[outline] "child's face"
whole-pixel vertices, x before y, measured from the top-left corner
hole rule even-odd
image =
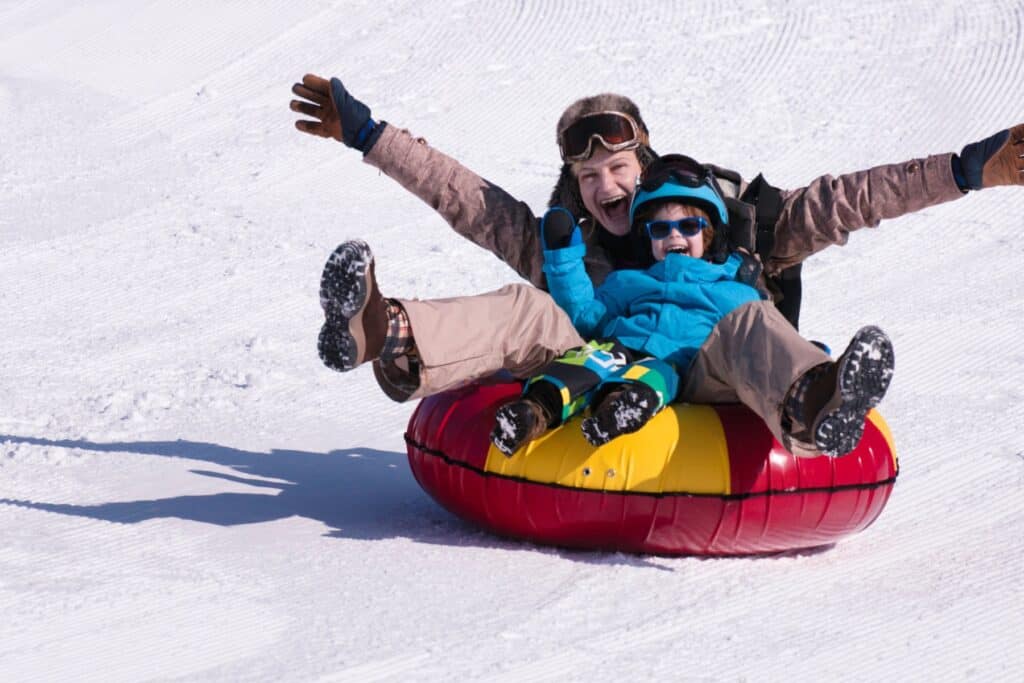
[[[662,261],[668,253],[682,253],[695,258],[701,258],[704,253],[704,242],[703,233],[699,232],[692,236],[683,236],[678,230],[673,229],[668,237],[660,240],[651,240],[652,252],[656,261]],[[675,203],[669,203],[659,207],[650,220],[677,220],[689,217],[700,217],[708,219],[707,214],[700,209],[692,206]]]

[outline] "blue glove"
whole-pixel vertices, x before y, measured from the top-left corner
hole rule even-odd
[[[364,103],[352,96],[338,78],[333,77],[330,81],[332,99],[341,119],[343,143],[366,154],[376,142],[384,127],[379,125],[371,117],[371,111]]]
[[[548,210],[541,219],[540,226],[541,236],[545,252],[583,244],[582,233],[573,216],[568,210],[557,205]]]
[[[960,188],[965,191],[1004,185],[1024,185],[1024,123],[1010,129],[1006,129],[981,141],[966,145],[958,156],[953,156],[953,171]]]

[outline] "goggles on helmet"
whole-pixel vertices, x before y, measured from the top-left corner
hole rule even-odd
[[[674,229],[685,237],[694,237],[710,224],[705,218],[696,216],[673,220],[653,220],[645,223],[646,230],[651,240],[662,240],[668,238]]]
[[[659,200],[678,200],[687,203],[695,203],[705,209],[717,223],[728,224],[728,211],[718,189],[711,171],[692,158],[677,154],[670,154],[657,159],[647,166],[637,180],[637,185],[630,209],[630,224],[634,222],[637,209],[648,202]]]
[[[592,155],[594,138],[610,152],[636,149],[642,142],[639,128],[634,119],[625,113],[612,111],[604,111],[583,116],[565,129],[559,136],[559,145],[563,161],[568,162],[584,161]]]
[[[687,187],[694,188],[700,187],[710,180],[711,174],[704,166],[692,158],[679,154],[668,154],[656,159],[644,169],[639,178],[639,185],[644,191],[651,192],[657,190],[661,185],[670,180]]]

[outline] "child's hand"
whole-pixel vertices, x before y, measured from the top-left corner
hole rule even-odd
[[[545,250],[555,250],[577,245],[583,243],[582,234],[580,229],[571,213],[563,207],[552,207],[544,215],[541,220],[540,227],[541,235]]]

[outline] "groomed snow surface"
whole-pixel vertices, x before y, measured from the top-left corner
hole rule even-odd
[[[289,86],[307,72],[338,76],[383,119],[408,128],[542,211],[559,168],[553,125],[576,97],[612,89],[639,102],[658,150],[682,152],[789,188],[822,176],[954,150],[1024,119],[1024,6],[1018,1],[737,2],[271,1],[252,3],[11,0],[0,3],[0,677],[3,681],[278,680],[376,681],[537,680],[1020,680],[1024,672],[1024,434],[1024,189],[993,189],[890,222],[806,263],[803,332],[840,348],[861,324],[878,324],[894,338],[898,370],[882,411],[894,430],[903,468],[890,503],[873,527],[828,549],[759,559],[660,558],[546,548],[494,537],[446,513],[420,490],[408,470],[402,434],[414,405],[396,405],[380,394],[367,367],[343,376],[323,368],[316,355],[319,270],[337,242],[361,236],[373,246],[385,295],[433,297],[485,292],[517,278],[491,255],[454,234],[436,214],[341,145],[295,132]]]

